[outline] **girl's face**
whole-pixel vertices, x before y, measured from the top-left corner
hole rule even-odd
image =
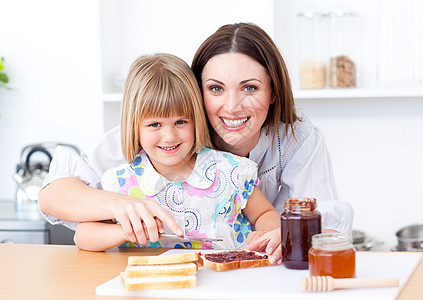
[[[270,77],[263,66],[248,56],[240,53],[227,53],[214,56],[208,61],[203,70],[202,77],[202,81],[205,107],[210,122],[219,137],[213,137],[216,143],[223,142],[223,149],[242,156],[247,156],[257,143],[260,136],[260,131],[263,124],[267,117],[269,106],[273,101]]]
[[[174,180],[188,177],[192,170],[190,168],[192,160],[191,151],[194,144],[194,124],[192,120],[181,116],[172,116],[167,118],[161,118],[149,117],[142,120],[139,130],[140,142],[141,146],[148,155],[150,160],[157,171],[170,180]]]

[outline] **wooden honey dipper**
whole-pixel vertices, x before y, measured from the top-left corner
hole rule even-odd
[[[351,278],[335,279],[330,276],[313,276],[309,277],[302,277],[302,290],[312,292],[320,292],[331,291],[335,289],[359,288],[382,287],[394,287],[399,285],[399,281],[398,278],[365,278],[361,279]]]

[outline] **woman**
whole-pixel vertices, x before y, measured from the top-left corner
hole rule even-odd
[[[331,163],[322,133],[309,122],[297,117],[288,73],[281,54],[272,40],[261,28],[252,24],[241,23],[221,27],[202,44],[195,55],[192,66],[203,95],[213,143],[219,149],[250,158],[258,164],[259,186],[265,196],[280,213],[283,209],[284,200],[291,197],[308,196],[317,198],[319,210],[322,214],[322,225],[325,231],[338,231],[351,234],[353,213],[350,204],[338,200]],[[133,232],[144,217],[152,215],[164,223],[175,233],[179,233],[177,224],[153,201],[137,200],[123,195],[101,191],[100,179],[105,170],[125,163],[120,146],[119,128],[115,128],[104,135],[95,148],[79,157],[61,147],[56,151],[44,189],[39,194],[40,208],[50,222],[64,224],[74,229],[76,225],[65,221],[77,222],[114,219],[119,220],[129,240],[134,241],[144,232]],[[268,241],[265,235],[261,237],[249,237],[250,249],[261,249]],[[157,232],[158,226],[150,226],[145,232]],[[271,254],[274,249],[267,249]]]

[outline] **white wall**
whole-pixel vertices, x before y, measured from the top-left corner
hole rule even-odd
[[[12,91],[0,90],[0,199],[13,199],[16,185],[12,178],[16,165],[20,159],[20,152],[24,145],[48,141],[60,141],[74,144],[81,148],[88,146],[101,132],[101,104],[99,100],[100,88],[99,26],[97,1],[74,0],[70,1],[38,0],[0,0],[0,26],[1,30],[0,41],[0,54],[5,57],[6,71],[9,77]]]
[[[174,54],[180,57],[190,64],[197,49],[204,40],[224,24],[240,22],[253,22],[265,29],[269,34],[273,35],[274,20],[273,7],[273,0],[260,0],[260,9],[256,9],[259,2],[255,0],[234,0],[230,1],[222,0],[199,1],[195,0],[157,0],[153,1],[143,0],[105,0],[100,2],[103,14],[102,23],[103,64],[108,69],[103,74],[106,83],[104,87],[105,92],[120,91],[113,87],[113,79],[117,76],[125,77],[130,66],[137,57],[147,53],[166,52]],[[115,63],[121,62],[120,67]]]
[[[396,231],[403,226],[418,223],[423,223],[423,192],[422,188],[423,152],[423,97],[419,98],[387,99],[340,99],[318,100],[314,99],[297,101],[297,106],[300,111],[305,112],[315,125],[323,131],[331,154],[339,195],[341,199],[351,203],[355,211],[354,228],[363,230],[369,235],[386,243],[379,250],[391,250],[397,243],[395,235]]]

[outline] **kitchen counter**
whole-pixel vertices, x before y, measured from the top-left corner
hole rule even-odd
[[[0,244],[0,264],[1,268],[0,289],[2,297],[6,299],[32,299],[36,298],[45,299],[95,299],[100,300],[135,299],[131,297],[96,296],[95,287],[117,276],[127,266],[127,257],[131,255],[158,255],[166,251],[165,249],[134,248],[116,249],[104,252],[91,252],[79,250],[74,246],[66,245],[36,245],[14,244]],[[423,259],[418,266],[397,298],[399,300],[421,299],[423,292]]]

